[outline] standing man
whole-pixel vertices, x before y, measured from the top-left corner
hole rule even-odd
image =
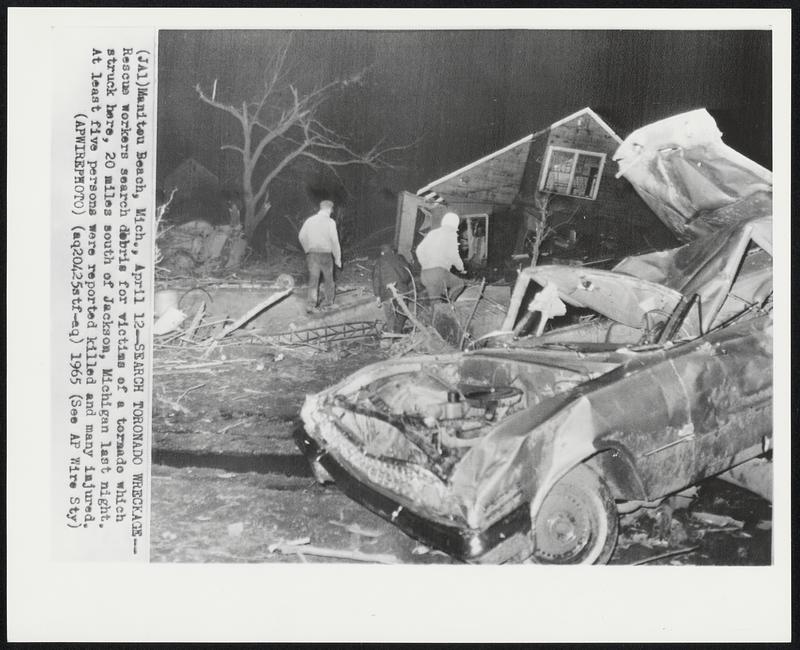
[[[318,290],[320,274],[323,276],[325,297],[322,307],[328,307],[333,304],[335,293],[335,288],[333,264],[341,269],[341,252],[336,225],[331,216],[334,205],[330,200],[320,202],[320,208],[318,212],[305,220],[299,232],[298,238],[305,253],[309,275],[308,301],[306,310],[310,311],[318,306]]]
[[[402,258],[388,245],[382,245],[377,259],[373,268],[372,277],[373,290],[378,302],[383,308],[388,331],[395,333],[401,333],[406,320],[406,316],[395,303],[393,295],[386,285],[393,283],[398,293],[403,294],[410,291],[411,272]]]
[[[438,298],[444,296],[453,301],[459,296],[465,287],[465,281],[450,272],[451,265],[461,273],[465,273],[464,264],[459,254],[458,237],[459,216],[452,212],[448,212],[443,216],[441,226],[430,231],[418,245],[416,253],[422,269],[421,274],[421,280],[427,291],[430,298]]]

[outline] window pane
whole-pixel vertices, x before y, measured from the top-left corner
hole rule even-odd
[[[545,190],[560,193],[567,194],[569,189],[569,181],[575,156],[572,152],[554,150],[551,154],[550,161],[544,188]]]
[[[591,198],[594,192],[595,186],[598,181],[601,158],[590,154],[578,154],[577,161],[572,186],[570,192],[571,195]]]

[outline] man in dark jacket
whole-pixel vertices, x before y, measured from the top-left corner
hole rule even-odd
[[[386,285],[394,283],[398,293],[407,294],[411,288],[411,273],[406,262],[388,245],[383,245],[374,266],[372,276],[373,290],[379,304],[383,306],[386,322],[387,330],[396,333],[401,333],[406,317],[400,309]]]

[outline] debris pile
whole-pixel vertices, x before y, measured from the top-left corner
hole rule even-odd
[[[721,481],[713,480],[699,489],[695,487],[672,496],[656,507],[645,507],[623,516],[620,521],[621,531],[613,563],[637,565],[654,563],[675,565],[696,564],[707,564],[712,553],[731,556],[730,565],[755,560],[749,556],[758,552],[752,543],[754,537],[768,535],[772,521],[763,517],[769,513],[761,512],[766,503],[758,503],[756,495],[748,496],[755,507],[746,504],[738,505],[746,515],[739,519],[733,504],[735,499],[741,501],[741,493],[734,496],[735,488]]]
[[[247,241],[241,228],[228,225],[213,225],[203,220],[194,220],[182,224],[164,228],[158,238],[158,246],[161,257],[159,264],[161,270],[173,272],[180,271],[196,271],[209,272],[239,268],[244,261],[247,251]]]

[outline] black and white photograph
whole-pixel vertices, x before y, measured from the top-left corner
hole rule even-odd
[[[790,10],[313,10],[276,10],[14,10],[8,88],[34,93],[27,103],[15,92],[9,110],[9,281],[9,431],[9,641],[634,641],[785,640],[788,632],[789,539]],[[41,250],[33,245],[31,214],[49,215]]]
[[[159,224],[154,361],[152,561],[192,562],[572,563],[760,565],[771,563],[772,311],[771,34],[764,31],[356,31],[159,31],[158,168]]]

